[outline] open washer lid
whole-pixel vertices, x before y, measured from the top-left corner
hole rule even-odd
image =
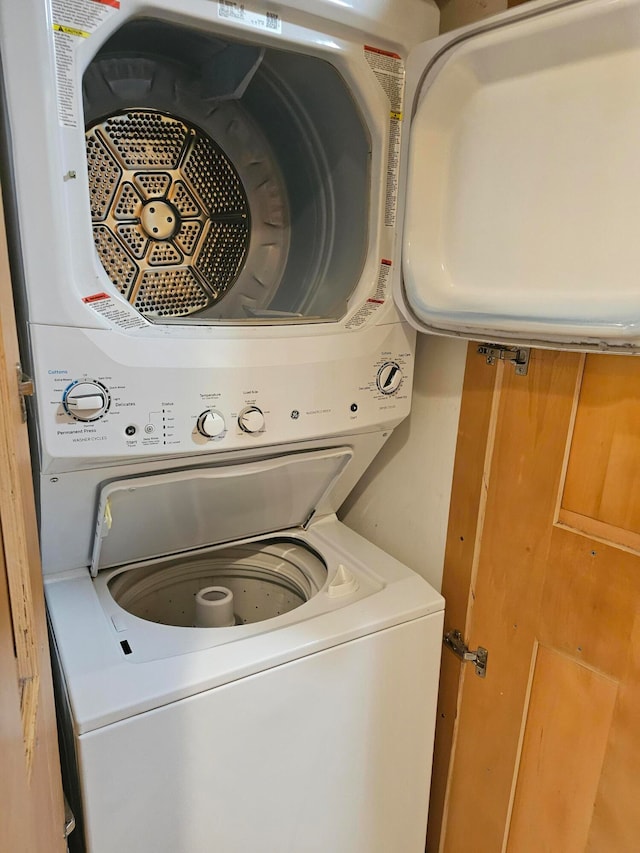
[[[309,520],[319,502],[333,487],[353,455],[351,448],[343,447],[328,450],[299,453],[248,463],[121,479],[107,483],[101,488],[91,566],[92,577],[101,569],[179,553],[203,547],[302,526]]]
[[[397,274],[395,296],[404,314],[416,328],[508,343],[534,342],[555,347],[640,350],[640,113],[640,2],[636,0],[584,0],[556,5],[528,4],[483,25],[458,31],[415,48],[408,61],[406,113],[412,116],[404,144],[406,203],[402,247],[403,282]]]

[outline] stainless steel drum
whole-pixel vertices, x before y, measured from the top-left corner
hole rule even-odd
[[[348,86],[333,66],[316,57],[223,39],[213,32],[186,28],[167,21],[138,19],[127,22],[101,46],[82,77],[91,222],[98,256],[115,290],[152,322],[188,324],[222,321],[271,323],[334,320],[344,315],[363,268],[368,246],[370,139]]]
[[[90,198],[95,245],[101,261],[115,288],[143,314],[159,318],[182,316],[204,309],[224,296],[236,280],[247,256],[250,234],[250,216],[248,199],[234,165],[214,141],[194,126],[158,111],[138,109],[111,115],[87,129],[86,137]]]

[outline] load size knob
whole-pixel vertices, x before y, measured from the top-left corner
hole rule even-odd
[[[241,430],[248,433],[256,433],[264,428],[265,421],[263,412],[257,406],[248,406],[241,411],[238,416],[238,424]]]
[[[379,391],[386,395],[394,394],[399,389],[403,376],[400,366],[394,362],[386,362],[379,368],[376,379],[376,383]]]
[[[214,410],[206,410],[198,417],[197,424],[197,429],[200,434],[207,438],[216,438],[224,434],[226,426],[223,416],[218,412]]]
[[[105,386],[95,381],[86,381],[78,380],[70,385],[64,392],[62,403],[65,412],[76,420],[83,421],[91,421],[96,420],[103,416],[109,408],[110,402],[109,393]]]

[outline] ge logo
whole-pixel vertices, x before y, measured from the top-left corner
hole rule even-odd
[[[290,415],[293,420],[298,419],[300,414],[298,410],[292,410],[291,415]]]

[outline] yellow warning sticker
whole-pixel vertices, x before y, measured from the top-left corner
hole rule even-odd
[[[80,119],[81,99],[78,95],[78,84],[76,62],[76,53],[99,27],[111,16],[118,13],[119,0],[48,0],[51,9],[52,33],[55,54],[58,119],[60,124],[65,127],[75,128],[82,124]]]
[[[384,213],[384,225],[390,229],[394,228],[396,220],[400,147],[403,113],[405,71],[402,59],[398,54],[366,45],[364,47],[365,57],[378,82],[388,99],[389,117],[386,195]],[[388,251],[392,251],[392,246],[388,246]],[[393,233],[388,239],[393,240]]]
[[[61,32],[70,35],[83,38],[89,38],[90,33],[85,31],[61,24],[53,23],[53,30],[57,32]]]

